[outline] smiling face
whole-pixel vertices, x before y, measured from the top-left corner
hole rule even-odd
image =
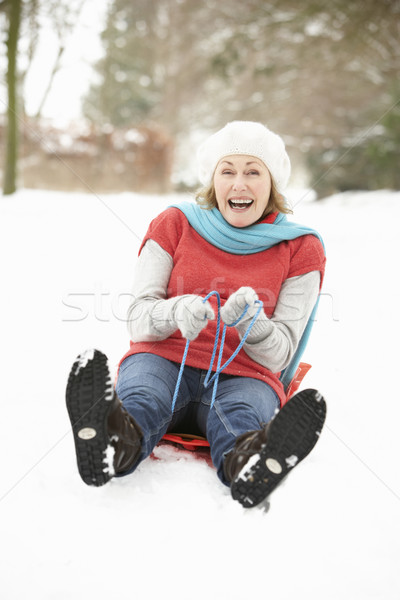
[[[254,223],[260,219],[267,207],[271,191],[271,177],[267,167],[261,160],[255,157],[244,155],[230,155],[222,158],[217,165],[213,180],[218,208],[227,222],[236,227],[245,227]]]

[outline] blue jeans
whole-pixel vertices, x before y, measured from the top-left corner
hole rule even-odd
[[[206,436],[210,445],[211,456],[219,477],[224,484],[230,485],[224,476],[223,461],[226,454],[233,448],[237,436],[248,431],[259,429],[271,420],[280,405],[276,392],[263,381],[252,378],[220,374],[215,402],[210,410],[213,388],[213,383],[204,389],[205,370],[185,366],[173,415],[171,411],[172,402],[179,371],[179,365],[164,358],[148,353],[142,353],[129,356],[121,364],[116,387],[116,391],[124,406],[140,426],[143,433],[142,449],[138,462],[130,473],[149,455],[166,432],[173,431]]]

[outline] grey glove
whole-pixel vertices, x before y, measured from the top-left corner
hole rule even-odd
[[[178,300],[174,309],[174,319],[177,326],[181,332],[183,337],[190,340],[194,340],[198,335],[202,329],[206,327],[209,319],[214,319],[215,317],[213,309],[208,301],[204,302],[202,297],[195,295],[185,295]]]
[[[240,322],[238,326],[247,324],[246,327],[254,316],[259,308],[257,293],[250,287],[242,287],[232,294],[221,309],[221,318],[225,324],[230,325],[236,321],[241,316],[247,304],[249,307],[244,317]]]

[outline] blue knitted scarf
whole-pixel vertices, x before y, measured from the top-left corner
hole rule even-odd
[[[202,238],[214,246],[228,253],[243,255],[264,251],[281,242],[291,240],[304,235],[314,235],[323,243],[322,238],[315,230],[289,221],[284,213],[278,213],[273,223],[259,223],[241,228],[234,227],[227,222],[217,208],[205,210],[196,204],[188,202],[172,205],[182,211],[190,224]],[[315,317],[319,301],[318,297],[297,349],[289,364],[282,373],[280,379],[286,389],[295,374],[301,358],[307,344]]]

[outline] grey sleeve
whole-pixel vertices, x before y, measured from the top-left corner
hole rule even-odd
[[[274,372],[279,372],[288,364],[296,349],[311,313],[319,292],[320,275],[317,270],[307,274],[287,279],[282,286],[274,314],[271,319],[261,313],[243,347],[250,358]],[[158,244],[150,239],[145,244],[136,263],[131,303],[128,309],[127,324],[130,336],[133,342],[162,340],[169,337],[177,328],[174,316],[176,305],[180,297],[167,299],[167,289],[173,265],[172,257]],[[239,335],[244,333],[238,325]]]
[[[179,298],[173,298],[167,299],[167,289],[173,265],[173,258],[157,243],[149,238],[143,247],[136,263],[132,291],[132,301],[128,309],[127,320],[127,326],[131,338],[133,342],[148,341],[155,341],[168,338],[177,328],[173,315],[175,306]]]
[[[320,274],[318,270],[305,274],[287,279],[282,286],[274,313],[270,319],[262,312],[253,327],[243,347],[248,356],[258,363],[275,373],[279,372],[287,366],[296,350],[318,296],[320,283]],[[243,337],[244,331],[239,329],[239,336]]]

